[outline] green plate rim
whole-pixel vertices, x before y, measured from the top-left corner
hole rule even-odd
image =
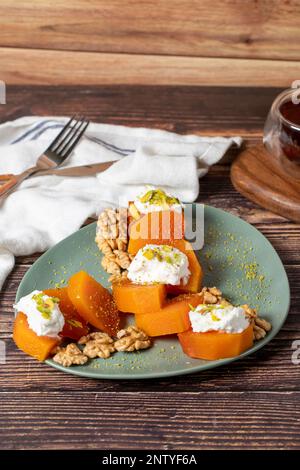
[[[159,378],[164,378],[191,374],[210,369],[220,367],[243,358],[261,349],[268,343],[278,334],[286,320],[290,309],[290,302],[291,298],[289,282],[287,274],[283,264],[278,254],[273,246],[267,238],[255,227],[249,223],[225,210],[204,204],[204,208],[217,213],[221,213],[238,220],[242,225],[246,225],[248,230],[256,232],[258,236],[263,238],[268,245],[274,257],[278,260],[282,267],[284,274],[282,282],[286,284],[285,288],[288,297],[286,310],[282,317],[277,329],[273,329],[267,335],[248,350],[241,354],[232,358],[227,358],[214,361],[209,361],[205,364],[189,368],[185,368],[174,371],[153,372],[145,373],[137,373],[132,375],[122,373],[112,375],[108,373],[100,373],[96,370],[93,372],[86,372],[73,368],[67,368],[54,362],[51,358],[44,361],[47,365],[64,372],[81,377],[97,379],[124,380],[139,380]],[[73,238],[74,234],[80,231],[86,231],[90,229],[91,225],[96,225],[96,222],[83,227],[59,242],[44,253],[37,259],[24,275],[18,287],[16,294],[16,302],[19,300],[23,282],[30,274],[32,267],[43,263],[43,258],[47,256],[60,245]],[[192,203],[195,205],[200,203]]]

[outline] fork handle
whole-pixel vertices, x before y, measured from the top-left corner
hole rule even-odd
[[[10,193],[20,184],[28,177],[37,171],[38,171],[38,167],[32,167],[17,175],[11,174],[0,175],[0,199]]]

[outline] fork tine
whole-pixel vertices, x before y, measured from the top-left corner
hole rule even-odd
[[[53,149],[70,125],[75,118],[75,115],[73,115],[65,125],[56,137],[51,143],[47,149],[45,150],[48,151],[53,151]]]
[[[72,151],[79,141],[83,135],[89,124],[89,120],[84,119],[81,124],[81,125],[77,131],[70,140],[66,144],[60,152],[60,155],[64,158],[66,158]]]
[[[73,137],[73,135],[77,133],[81,125],[82,121],[84,118],[80,116],[75,120],[75,121],[73,125],[70,126],[64,136],[60,140],[54,147],[52,150],[54,152],[58,155],[61,155],[62,151],[65,146]]]

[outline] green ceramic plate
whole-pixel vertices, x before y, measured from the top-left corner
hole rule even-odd
[[[211,286],[217,285],[233,303],[247,303],[259,309],[261,316],[271,321],[273,329],[266,337],[240,356],[234,358],[215,361],[208,361],[193,359],[184,354],[176,337],[167,337],[155,340],[153,347],[148,350],[134,353],[117,353],[107,360],[95,359],[85,365],[66,368],[55,363],[51,360],[46,360],[47,364],[65,372],[82,376],[103,379],[140,379],[172,376],[197,372],[223,365],[252,353],[265,345],[278,333],[284,322],[289,311],[290,294],[287,276],[280,259],[271,245],[263,235],[253,227],[239,218],[216,208],[205,206],[205,247],[198,254],[205,271],[204,285]],[[70,275],[80,270],[86,270],[104,285],[108,286],[107,275],[100,266],[101,256],[94,241],[96,224],[94,223],[85,227],[59,243],[38,259],[25,275],[19,287],[16,300],[36,289],[41,289],[65,285]],[[130,316],[123,316],[130,322]]]

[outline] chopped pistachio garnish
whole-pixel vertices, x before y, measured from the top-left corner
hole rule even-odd
[[[191,311],[195,311],[196,310],[196,306],[195,308],[192,304],[188,304],[189,307]]]
[[[165,245],[160,245],[159,247],[155,248],[150,248],[144,249],[143,254],[143,255],[146,259],[151,260],[155,258],[160,262],[164,261],[170,264],[177,263],[175,262],[180,261],[180,255],[177,253],[173,253],[173,259],[171,255],[164,255],[164,253],[172,253],[173,250],[171,246]]]
[[[148,249],[144,251],[143,254],[144,257],[149,260],[153,259],[155,255],[154,251],[150,249]]]
[[[206,312],[213,312],[216,308],[220,310],[220,309],[224,309],[226,307],[223,305],[210,304],[207,304],[203,305],[199,305],[198,307],[200,308],[199,313],[201,313],[201,314]],[[214,314],[216,318],[218,318],[219,319],[214,321],[218,321],[220,319],[213,313],[212,313],[212,317]]]
[[[140,202],[143,203],[148,203],[151,205],[160,205],[166,208],[166,209],[170,206],[176,204],[180,204],[180,203],[179,199],[175,197],[169,196],[161,189],[153,189],[148,191],[143,195],[144,196],[139,197]]]
[[[148,190],[150,191],[147,191],[144,195],[139,198],[142,203],[145,203],[150,201],[152,197],[154,192],[153,190]]]
[[[49,297],[45,298],[45,295],[42,291],[41,293],[33,295],[32,299],[36,302],[37,308],[37,310],[41,313],[42,317],[48,320],[51,318],[51,315],[53,308],[55,304],[59,303],[59,299],[55,297]]]
[[[72,326],[76,328],[82,328],[83,326],[81,322],[77,320],[71,319],[67,319],[67,323]]]
[[[174,253],[173,256],[175,262],[178,262],[180,259],[180,254],[178,253]]]
[[[213,311],[211,314],[211,319],[214,321],[220,321],[220,319]]]

